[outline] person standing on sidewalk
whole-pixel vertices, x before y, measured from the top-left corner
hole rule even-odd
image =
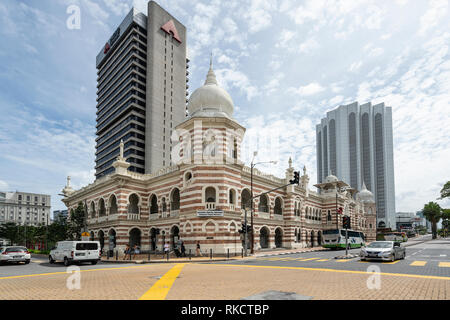
[[[169,252],[169,243],[165,243],[164,246],[164,256],[166,256]]]
[[[202,256],[200,248],[200,243],[201,242],[197,241],[196,248],[196,256]]]
[[[130,254],[130,260],[131,258],[131,249],[129,245],[130,244],[127,244],[125,249],[124,252],[124,256],[123,260],[126,260],[128,254],[129,256]]]
[[[183,240],[181,243],[181,255],[182,257],[186,257],[185,250],[186,250],[184,244]]]

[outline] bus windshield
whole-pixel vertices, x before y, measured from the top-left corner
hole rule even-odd
[[[336,229],[334,230],[325,230],[323,231],[323,235],[329,235],[338,234],[339,232],[340,231]]]

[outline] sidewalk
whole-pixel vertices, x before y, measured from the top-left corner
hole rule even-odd
[[[224,256],[213,256],[211,260],[210,255],[205,253],[202,257],[191,256],[183,257],[177,257],[171,253],[168,261],[166,256],[164,256],[160,253],[150,255],[150,261],[148,254],[144,254],[136,255],[135,259],[129,260],[123,260],[123,256],[116,258],[115,256],[108,259],[104,256],[101,260],[102,262],[111,263],[174,263],[204,262],[213,261],[217,262],[224,261],[231,261],[236,260],[251,259],[268,256],[293,254],[297,253],[321,251],[328,251],[329,249],[318,247],[311,248],[286,249],[284,248],[259,251],[252,255],[248,251],[248,256],[243,258],[241,253],[237,255],[230,255],[230,257]]]

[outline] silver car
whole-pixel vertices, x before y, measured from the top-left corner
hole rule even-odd
[[[0,264],[11,262],[24,262],[25,264],[29,264],[31,259],[31,255],[28,251],[26,247],[20,246],[6,246],[8,247],[4,247],[0,248]]]
[[[404,259],[406,255],[406,251],[404,247],[403,248],[399,242],[389,241],[374,241],[367,246],[362,248],[360,254],[361,260],[368,260],[370,259],[386,261],[394,261],[397,259]]]

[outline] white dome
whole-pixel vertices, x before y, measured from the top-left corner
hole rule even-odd
[[[364,203],[367,202],[373,203],[375,202],[373,193],[367,189],[364,182],[363,183],[362,190],[357,194],[357,198],[362,202]]]
[[[339,181],[337,180],[339,179],[335,176],[331,174],[325,178],[325,182],[327,183],[331,183]]]
[[[193,92],[189,99],[188,106],[189,117],[197,116],[206,117],[225,117],[232,118],[234,108],[231,96],[222,88],[218,84],[211,64],[204,85]]]

